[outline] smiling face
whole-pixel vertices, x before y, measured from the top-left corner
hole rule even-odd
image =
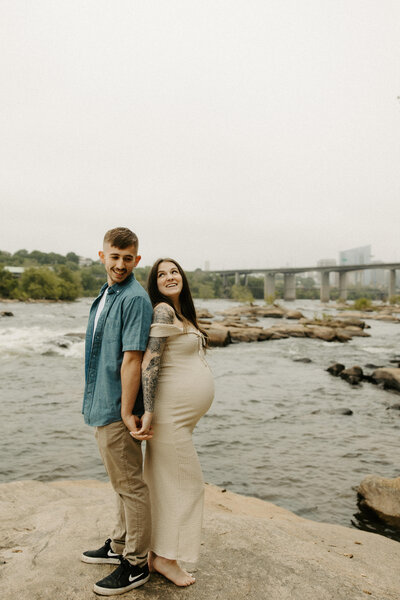
[[[167,261],[163,261],[158,265],[157,280],[157,286],[160,293],[166,297],[170,298],[176,305],[183,287],[182,277],[177,266],[173,262]]]
[[[107,274],[107,282],[109,286],[123,282],[132,272],[140,260],[141,256],[137,255],[137,248],[133,245],[123,249],[118,248],[107,243],[104,243],[103,250],[98,253],[101,261],[105,266]]]

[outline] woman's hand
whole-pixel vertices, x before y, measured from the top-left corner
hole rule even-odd
[[[143,415],[141,419],[135,416],[135,421],[140,428],[136,428],[130,431],[130,434],[136,439],[140,441],[151,439],[153,436],[153,430],[151,426],[152,419],[154,413],[146,411]]]

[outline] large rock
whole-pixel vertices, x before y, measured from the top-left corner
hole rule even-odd
[[[344,370],[345,370],[345,365],[344,365],[341,363],[334,363],[329,367],[328,366],[327,371],[334,376],[339,376],[340,373]]]
[[[291,337],[307,337],[307,330],[304,325],[298,324],[288,324],[286,325],[280,325],[271,327],[272,330],[279,333],[283,333]]]
[[[224,327],[219,327],[212,323],[211,326],[204,326],[208,337],[208,345],[211,347],[217,347],[215,346],[223,347],[231,343],[231,338],[230,333],[228,329]]]
[[[347,334],[351,336],[366,337],[371,337],[369,336],[371,335],[364,331],[364,329],[360,327],[356,326],[350,326],[350,325],[340,330],[346,332]]]
[[[363,371],[361,367],[357,365],[354,366],[343,370],[342,370],[339,375],[342,379],[346,380],[349,384],[355,385],[361,382],[363,378]]]
[[[381,384],[387,389],[392,389],[400,391],[400,368],[379,368],[372,373],[372,377],[376,383]]]
[[[347,330],[343,328],[336,328],[335,330],[336,336],[336,340],[341,342],[345,342],[349,341],[353,338],[352,337],[351,333]]]
[[[366,327],[366,323],[362,319],[354,317],[353,315],[349,316],[344,318],[346,319],[336,320],[340,323],[342,323],[347,326],[354,326],[363,329]],[[343,315],[340,316],[343,317]]]
[[[358,492],[363,498],[364,503],[386,521],[393,525],[400,527],[400,477],[392,479],[382,477],[375,475],[370,475],[363,479],[363,480],[358,488]]]
[[[233,328],[229,330],[232,342],[252,342],[259,341],[259,337],[261,332],[262,332],[262,328],[242,327],[244,328]]]
[[[196,313],[197,319],[209,319],[213,318],[213,315],[205,308],[196,308]]]
[[[195,570],[196,583],[188,589],[179,589],[158,575],[153,575],[146,585],[123,596],[127,600],[182,600],[183,596],[195,600],[334,600],[398,600],[400,587],[400,544],[378,535],[344,527],[309,521],[264,501],[241,496],[207,485],[202,550],[198,566]],[[79,561],[81,551],[101,545],[110,533],[114,506],[113,493],[108,484],[92,481],[72,481],[48,483],[22,481],[0,485],[2,517],[1,544],[2,599],[7,600],[93,600],[92,583],[107,575],[115,566],[86,564]]]
[[[381,314],[374,317],[375,320],[377,320],[389,322],[399,322],[400,320],[399,318],[394,316],[394,315],[385,314]]]
[[[285,318],[288,319],[293,319],[298,320],[302,318],[304,318],[304,316],[300,311],[296,310],[287,310],[285,314]]]
[[[307,328],[309,332],[307,337],[321,339],[325,341],[331,342],[336,340],[336,333],[334,329],[330,327],[308,324]]]

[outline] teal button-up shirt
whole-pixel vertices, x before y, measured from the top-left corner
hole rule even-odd
[[[91,306],[86,336],[85,353],[85,388],[82,412],[84,416],[85,423],[92,426],[101,426],[121,420],[121,379],[120,372],[124,351],[144,351],[146,347],[152,318],[152,307],[147,293],[131,274],[124,282],[115,284],[108,289],[105,305],[100,315],[94,335],[93,334],[95,317],[99,303],[103,294],[107,288],[107,283],[102,288],[100,293]],[[142,407],[142,399],[139,393],[134,412],[140,414]]]

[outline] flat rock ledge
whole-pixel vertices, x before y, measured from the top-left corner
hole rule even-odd
[[[155,574],[146,585],[123,595],[125,599],[152,600],[172,600],[185,598],[195,600],[358,600],[368,598],[379,600],[398,600],[400,596],[400,544],[378,535],[336,525],[330,525],[306,520],[272,504],[253,498],[243,497],[207,484],[205,517],[201,558],[195,571],[197,582],[185,590],[177,588],[160,576]],[[0,485],[0,497],[2,516],[1,551],[2,599],[11,600],[93,600],[92,584],[113,570],[111,565],[88,565],[79,560],[81,552],[101,545],[110,532],[114,505],[113,492],[108,484],[95,481],[59,481],[50,483],[19,481]]]

